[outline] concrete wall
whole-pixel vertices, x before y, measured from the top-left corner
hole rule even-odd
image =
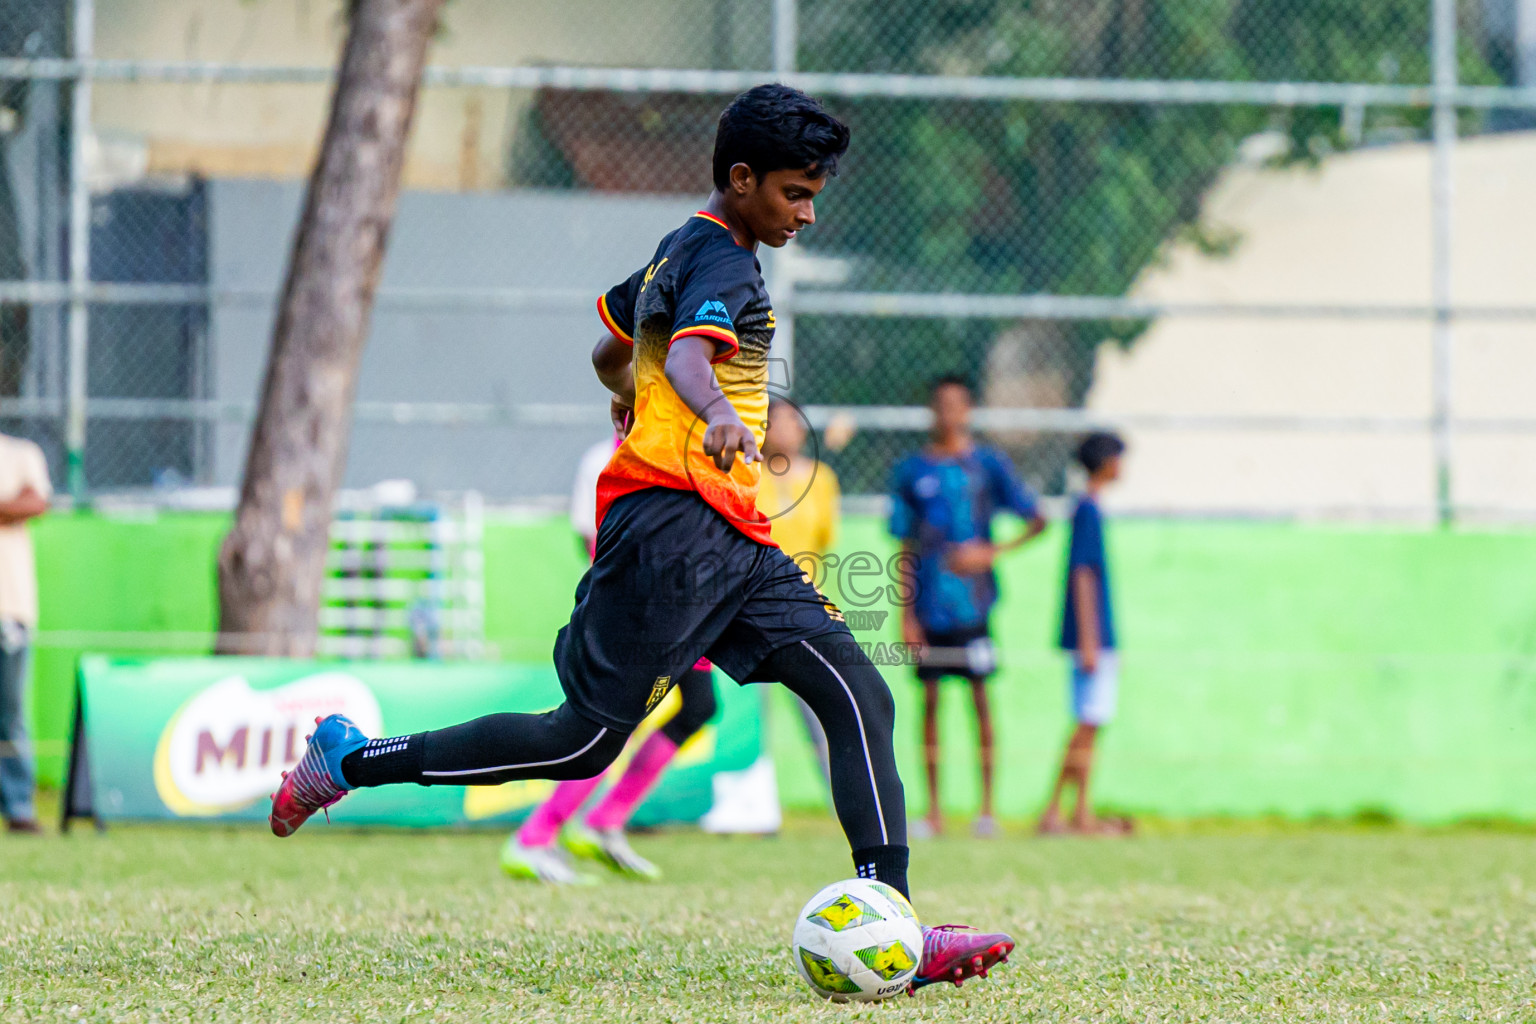
[[[544,288],[581,292],[579,302],[545,311],[377,307],[361,372],[358,397],[363,402],[578,403],[605,408],[607,395],[592,373],[588,354],[602,331],[594,306],[596,296],[646,263],[659,239],[697,209],[698,197],[618,197],[565,193],[522,192],[468,195],[409,193],[402,196],[383,275],[382,288]],[[606,433],[601,421],[584,427],[400,425],[361,421],[354,426],[345,486],[362,487],[390,478],[412,478],[425,493],[473,488],[499,499],[567,494],[580,453]],[[276,290],[280,285],[303,192],[299,183],[215,181],[209,184],[209,275],[214,288]],[[273,302],[216,305],[209,329],[212,399],[256,402],[276,312]],[[237,485],[243,468],[249,425],[225,422],[216,427],[211,464],[203,469],[203,483]]]
[[[1430,152],[1424,144],[1403,144],[1328,157],[1316,168],[1235,167],[1225,175],[1204,206],[1207,222],[1240,238],[1230,257],[1203,256],[1186,243],[1171,247],[1163,264],[1150,267],[1133,295],[1175,303],[1430,304]],[[1108,344],[1100,350],[1089,407],[1108,414],[1428,417],[1432,407],[1430,324],[1426,321],[1167,317],[1155,323],[1128,353]],[[1130,508],[1264,513],[1273,510],[1431,509],[1436,491],[1431,440],[1423,433],[1139,431],[1118,502]],[[1463,139],[1455,153],[1454,301],[1471,305],[1536,307],[1536,132]],[[1452,408],[1456,417],[1532,419],[1531,382],[1536,379],[1536,321],[1466,320],[1456,324]],[[1485,430],[1457,436],[1455,493],[1458,503],[1475,509],[1536,511],[1536,432],[1503,435]]]
[[[769,67],[769,4],[763,0],[566,0],[556,3],[456,0],[445,8],[442,29],[428,57],[432,64],[451,67],[562,64],[628,67]],[[297,178],[310,167],[328,113],[328,85],[134,84],[101,82],[94,88],[93,119],[99,136],[124,167],[154,174],[200,173],[211,176]],[[207,61],[279,66],[334,66],[344,32],[341,0],[114,0],[96,5],[96,52],[102,58]],[[442,189],[493,188],[503,183],[516,123],[530,96],[526,91],[442,88],[423,91],[404,175],[409,187]]]
[[[1163,816],[1309,817],[1371,811],[1429,823],[1481,816],[1536,822],[1536,591],[1530,584],[1536,537],[1532,532],[1125,520],[1108,525],[1123,661],[1120,711],[1105,733],[1094,785],[1103,805]],[[111,649],[110,632],[123,631],[123,654],[192,653],[215,622],[214,561],[227,519],[210,515],[163,515],[153,519],[57,514],[35,524],[42,614],[33,707],[41,766],[49,781],[61,775],[78,655]],[[992,618],[1003,666],[993,688],[1000,813],[1015,818],[1039,811],[1069,727],[1066,664],[1053,644],[1061,604],[1065,531],[1058,525],[1001,564],[1003,599]],[[486,635],[503,661],[548,665],[554,633],[566,622],[584,560],[564,517],[488,521],[486,533]],[[973,716],[963,686],[943,695],[944,802],[952,812],[973,812],[977,805]],[[777,686],[772,735],[783,798],[789,805],[820,804],[825,798],[802,727]],[[921,810],[921,692],[907,667],[884,667],[897,702],[897,750],[910,804]],[[882,521],[850,515],[843,525],[841,552],[892,552]],[[858,638],[887,645],[898,640],[900,614],[882,601],[883,626]],[[833,587],[830,595],[853,608],[855,599]]]

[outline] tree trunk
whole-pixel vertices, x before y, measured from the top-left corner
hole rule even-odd
[[[260,408],[249,451],[239,506],[219,556],[220,635],[217,652],[300,657],[313,655],[334,495],[345,464],[356,379],[389,228],[394,214],[405,151],[425,59],[443,0],[352,0],[349,30],[322,147],[310,183],[279,307]]]

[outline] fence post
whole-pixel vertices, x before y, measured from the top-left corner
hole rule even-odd
[[[797,243],[791,240],[785,247],[772,253],[769,268],[771,294],[775,308],[775,331],[772,346],[773,357],[782,361],[785,376],[783,388],[794,390],[794,351],[795,329],[794,296],[795,278],[793,249]],[[797,0],[773,0],[772,17],[772,47],[773,69],[777,77],[797,71],[798,23]]]
[[[773,68],[775,72],[781,74],[795,72],[797,64],[798,24],[798,0],[773,0],[772,48]]]
[[[89,310],[86,294],[90,271],[90,198],[85,165],[85,151],[90,131],[94,21],[94,0],[74,0],[70,52],[77,66],[72,88],[69,142],[69,260],[68,353],[66,370],[65,433],[68,490],[75,501],[84,501],[87,490],[84,461],[87,418],[86,414]]]
[[[1453,157],[1457,136],[1457,112],[1454,95],[1457,84],[1456,0],[1432,0],[1433,127],[1432,132],[1431,196],[1432,247],[1431,262],[1433,318],[1432,343],[1433,442],[1436,473],[1436,504],[1439,523],[1449,525],[1456,515],[1453,488],[1452,407],[1453,340],[1451,300],[1452,280],[1452,250]]]

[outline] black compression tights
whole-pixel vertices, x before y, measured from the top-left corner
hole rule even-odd
[[[905,793],[897,772],[893,748],[894,702],[885,681],[850,634],[835,632],[777,649],[758,670],[755,677],[780,681],[808,705],[826,732],[833,798],[839,820],[858,861],[860,851],[886,847],[906,847]]]
[[[861,874],[883,879],[906,891],[906,831],[904,796],[893,753],[894,703],[885,682],[849,633],[832,633],[779,648],[759,667],[755,679],[780,681],[807,703],[826,731],[835,806]],[[491,785],[526,779],[585,779],[603,772],[623,748],[628,734],[588,721],[566,704],[544,714],[495,714],[453,727],[408,736],[374,740],[342,761],[342,774],[354,787],[413,782],[424,785]],[[675,742],[688,738],[713,712],[713,692],[704,673],[706,686],[689,685],[677,731],[687,730]],[[708,693],[708,706],[697,694]]]
[[[457,726],[400,737],[372,740],[363,748],[347,755],[342,762],[342,773],[353,786],[375,786],[400,783],[428,785],[495,785],[511,781],[534,779],[566,780],[591,778],[603,772],[623,748],[628,733],[608,729],[581,716],[566,703],[543,714],[502,713],[485,716]]]
[[[486,716],[453,727],[402,737],[377,739],[343,759],[342,772],[352,785],[367,786],[414,782],[423,785],[493,785],[526,779],[589,779],[601,773],[620,753],[629,733],[606,728],[581,716],[566,703],[544,714],[503,713]],[[677,713],[660,730],[679,747],[713,716],[717,708],[711,671],[689,669],[677,684],[683,702]]]
[[[692,668],[681,676],[676,685],[681,701],[678,711],[660,727],[660,732],[677,746],[681,746],[716,715],[717,707],[712,670]]]

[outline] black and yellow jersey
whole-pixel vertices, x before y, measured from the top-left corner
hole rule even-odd
[[[649,264],[599,298],[598,312],[609,332],[633,346],[636,401],[633,428],[606,466],[598,485],[598,524],[616,498],[652,486],[694,491],[748,537],[771,546],[769,519],[755,508],[761,466],[736,460],[729,473],[720,471],[703,451],[704,422],[680,399],[665,375],[665,361],[672,342],[693,335],[710,340],[716,349],[712,361],[723,401],[729,401],[761,446],[768,416],[767,357],[774,330],[774,314],[754,252],[739,245],[725,223],[702,210],[662,240]]]

